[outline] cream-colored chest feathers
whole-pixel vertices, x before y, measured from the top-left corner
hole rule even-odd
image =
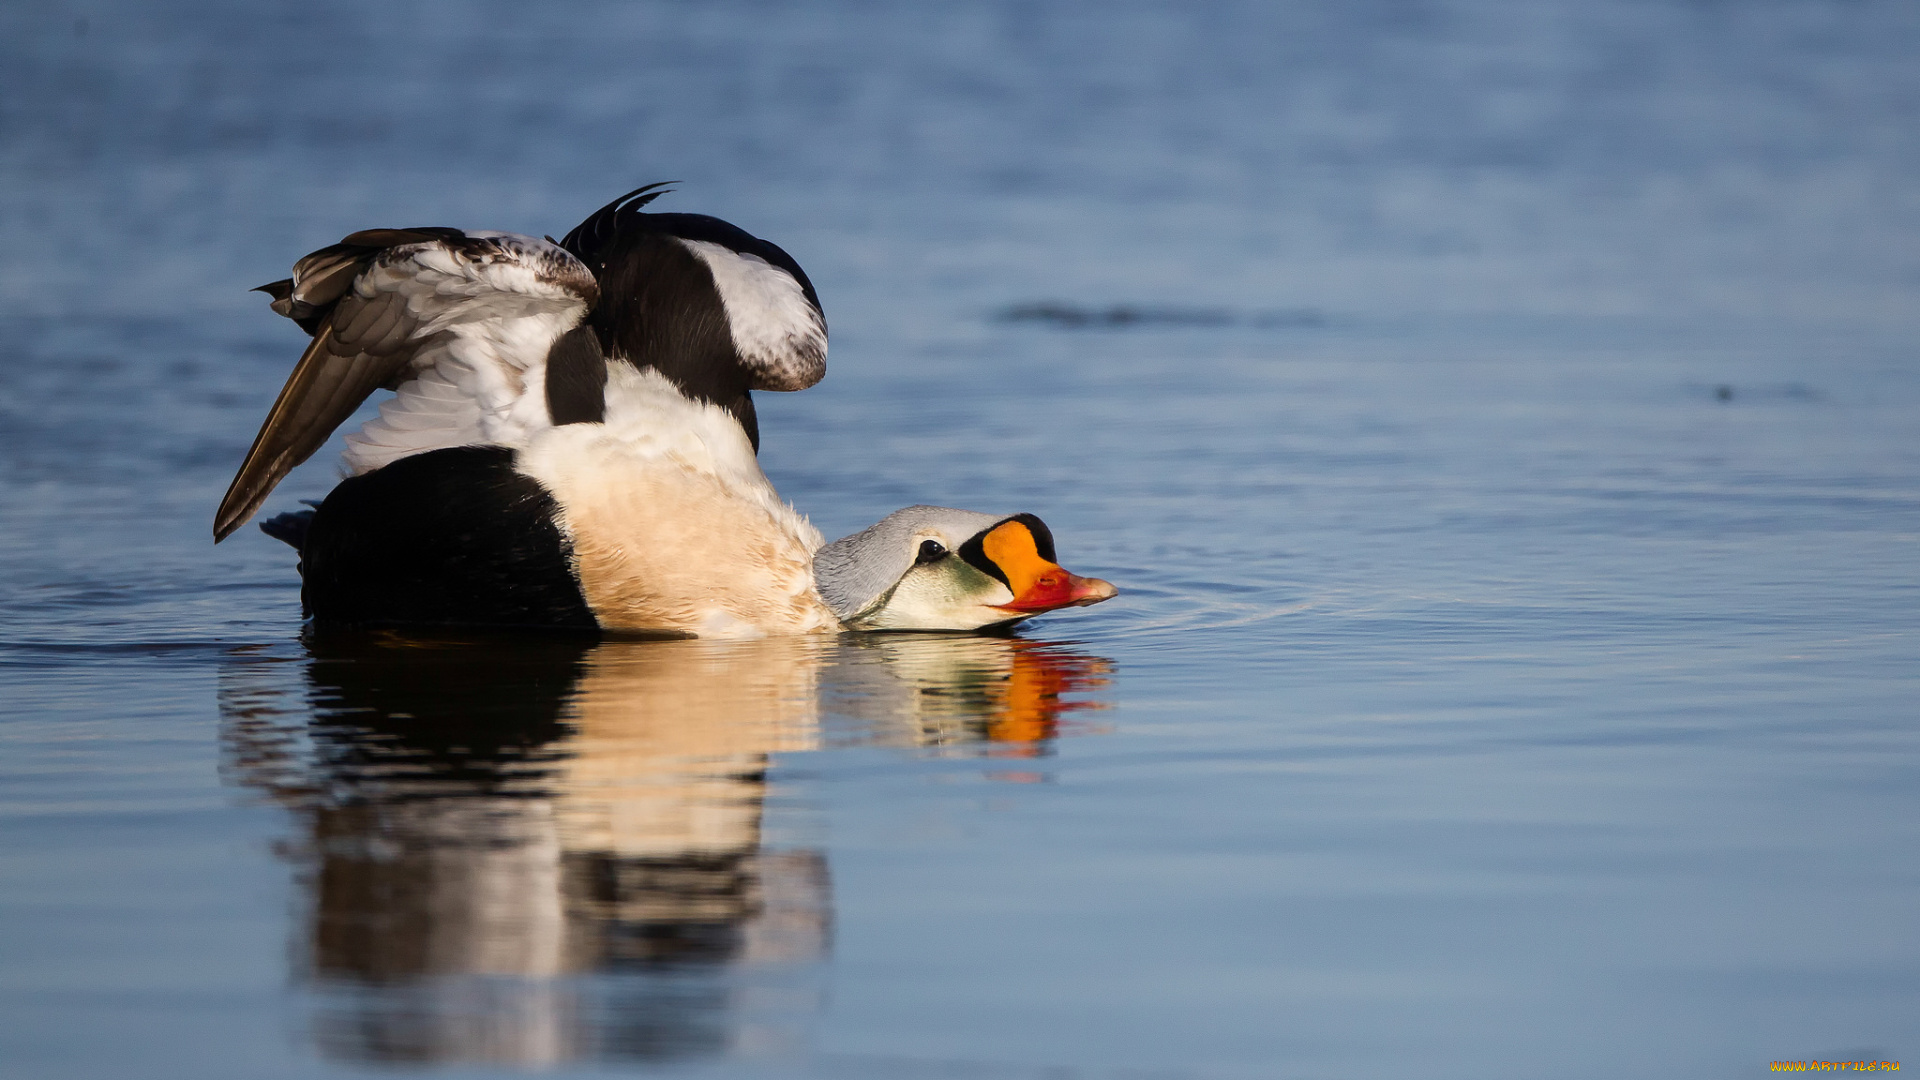
[[[819,532],[781,500],[759,468],[748,440],[732,417],[716,407],[687,401],[659,376],[616,363],[609,375],[606,424],[572,424],[539,433],[517,457],[517,469],[541,482],[559,501],[583,594],[603,630],[633,632],[675,632],[715,638],[743,638],[839,630],[840,624],[813,588],[812,555],[822,542]]]

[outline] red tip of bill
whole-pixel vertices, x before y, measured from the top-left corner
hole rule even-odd
[[[1041,575],[1026,591],[1008,604],[1000,605],[1003,609],[1027,612],[1041,612],[1069,606],[1085,606],[1103,601],[1116,595],[1117,588],[1103,579],[1080,577],[1057,567]]]

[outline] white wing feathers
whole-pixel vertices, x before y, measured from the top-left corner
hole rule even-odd
[[[281,478],[307,457],[378,387],[396,388],[399,395],[348,441],[347,465],[358,474],[411,454],[479,442],[518,445],[550,424],[544,393],[545,361],[553,343],[581,320],[598,296],[593,276],[574,256],[546,241],[510,233],[420,229],[363,231],[297,262],[292,279],[265,287],[276,298],[273,306],[316,334],[265,421],[216,518],[216,537],[223,537],[251,516]]]
[[[475,261],[438,244],[424,246],[390,262],[381,261],[355,281],[353,293],[370,304],[386,295],[403,301],[407,319],[415,324],[409,339],[415,346],[395,398],[383,404],[379,416],[348,437],[345,461],[353,474],[364,473],[416,452],[477,443],[522,447],[534,433],[551,425],[544,396],[545,363],[553,343],[580,321],[589,306],[580,294],[546,281],[522,263]],[[475,237],[537,245],[570,259],[565,252],[539,241],[507,234],[469,233]]]
[[[737,251],[715,242],[683,239],[678,240],[708,266],[727,315],[733,343],[747,369],[755,374],[754,390],[793,391],[811,387],[824,376],[828,336],[824,320],[799,283],[790,273],[753,254]]]

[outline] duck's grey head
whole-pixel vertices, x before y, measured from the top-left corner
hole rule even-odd
[[[1058,608],[1093,604],[1114,596],[1117,590],[1106,581],[1071,574],[1056,564],[1053,537],[1045,524],[1031,514],[996,515],[932,506],[916,506],[899,510],[864,531],[823,546],[814,556],[816,587],[829,606],[848,628],[863,630],[972,630],[1016,622]]]

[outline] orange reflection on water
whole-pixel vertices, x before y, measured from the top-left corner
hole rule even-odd
[[[1045,743],[1058,736],[1064,713],[1107,707],[1104,702],[1089,700],[1066,701],[1066,695],[1088,693],[1108,687],[1112,665],[1103,659],[1034,646],[1031,642],[1013,641],[1010,670],[1003,689],[996,696],[985,735],[990,742],[1006,745],[994,750],[995,756],[1039,756]],[[997,773],[995,777],[1021,782],[1032,782],[1018,778],[1037,774]]]

